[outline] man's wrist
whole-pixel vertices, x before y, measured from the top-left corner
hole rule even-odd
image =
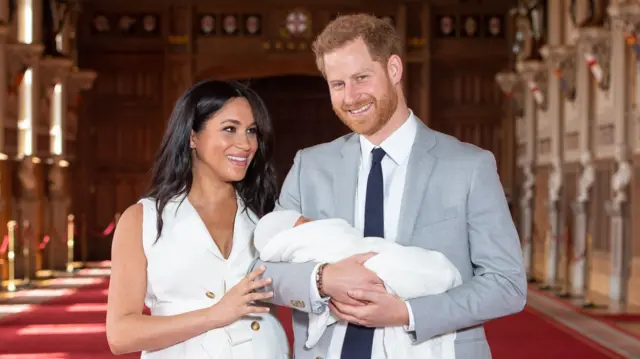
[[[415,331],[415,320],[413,314],[412,308],[409,302],[410,301],[404,301],[406,308],[408,317],[406,322],[405,320],[403,326],[406,332],[411,332]]]
[[[325,277],[324,276],[325,270],[328,264],[329,263],[324,263],[319,266],[317,271],[316,274],[316,284],[320,297],[326,298],[328,296],[324,290],[324,281]]]

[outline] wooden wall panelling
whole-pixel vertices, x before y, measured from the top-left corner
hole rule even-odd
[[[110,251],[110,237],[99,234],[114,218],[115,214],[123,211],[143,194],[148,184],[150,165],[160,141],[165,121],[164,104],[165,93],[164,72],[166,18],[162,15],[166,12],[162,3],[145,1],[126,4],[120,1],[105,3],[89,2],[82,17],[79,42],[80,46],[79,61],[81,67],[94,69],[98,74],[87,110],[91,117],[90,124],[85,124],[78,130],[89,139],[78,142],[78,162],[82,165],[81,178],[74,202],[84,202],[79,217],[91,247],[82,249],[89,259],[98,260],[107,258]]]
[[[507,9],[494,7],[485,8],[471,4],[464,5],[434,6],[430,8],[431,34],[428,56],[431,62],[430,75],[431,94],[430,124],[433,128],[493,152],[500,168],[504,167],[500,148],[502,139],[503,97],[495,81],[494,74],[507,67],[509,59],[505,20]],[[500,19],[499,31],[495,33],[488,20],[494,17]],[[515,163],[505,167],[507,171],[512,171]]]

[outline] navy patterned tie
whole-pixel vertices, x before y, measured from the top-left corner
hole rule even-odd
[[[365,205],[364,236],[384,237],[384,195],[383,178],[381,162],[386,153],[382,148],[374,148],[372,151],[372,162],[367,183]],[[372,354],[372,347],[375,328],[371,328],[349,323],[346,332],[342,348],[341,359],[370,359]]]

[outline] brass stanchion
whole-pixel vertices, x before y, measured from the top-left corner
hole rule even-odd
[[[80,233],[81,256],[81,258],[82,264],[83,262],[83,267],[87,265],[86,264],[88,260],[88,249],[87,228],[87,224],[86,213],[81,214]]]
[[[66,270],[69,274],[74,271],[73,261],[74,259],[74,215],[70,213],[67,217],[67,263]]]
[[[30,248],[31,244],[31,226],[28,220],[23,221],[22,240],[23,245],[22,252],[24,261],[24,265],[23,286],[29,283],[31,279],[31,252]]]
[[[8,233],[8,282],[7,289],[9,292],[13,292],[16,290],[15,277],[15,235],[16,223],[13,219],[7,223]]]

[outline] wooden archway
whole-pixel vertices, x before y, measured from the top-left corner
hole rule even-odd
[[[268,56],[261,56],[260,58],[252,57],[240,60],[236,59],[229,59],[224,62],[218,62],[213,64],[197,74],[196,81],[207,79],[229,80],[236,79],[261,78],[291,75],[322,76],[316,66],[313,54],[309,52],[302,53],[274,55]]]

